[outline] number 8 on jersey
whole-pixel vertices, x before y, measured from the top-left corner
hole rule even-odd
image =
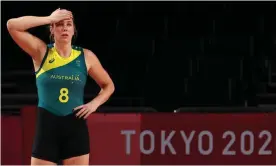
[[[68,93],[69,95],[69,90],[66,88],[61,88],[60,91],[59,101],[62,103],[64,103],[68,102],[69,98]]]

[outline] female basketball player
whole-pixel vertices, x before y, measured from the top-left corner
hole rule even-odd
[[[29,16],[25,16],[8,20],[7,25],[8,30],[15,43],[32,57],[34,65],[39,100],[38,105],[38,113],[36,131],[33,147],[31,165],[45,165],[56,164],[61,159],[65,165],[69,164],[80,165],[82,164],[89,165],[89,134],[85,119],[92,113],[96,111],[98,107],[107,101],[114,91],[114,85],[108,74],[104,69],[95,54],[91,50],[71,45],[71,41],[76,32],[72,13],[67,10],[56,9],[50,16],[43,17]],[[90,102],[86,104],[83,103],[84,88],[88,74],[91,76],[101,88],[99,94]],[[55,43],[46,45],[43,41],[27,32],[28,29],[43,25],[50,25],[50,32]]]

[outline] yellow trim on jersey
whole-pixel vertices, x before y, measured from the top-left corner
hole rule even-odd
[[[53,48],[49,48],[48,53],[47,57],[43,65],[40,70],[36,75],[36,79],[37,78],[42,74],[52,69],[60,67],[66,65],[74,60],[81,55],[81,51],[73,49],[72,47],[72,50],[71,55],[67,58],[61,57],[56,50],[55,47],[51,47]]]

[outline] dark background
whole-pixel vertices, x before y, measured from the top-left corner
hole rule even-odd
[[[275,50],[275,4],[270,2],[246,2],[240,3],[224,2],[218,3],[210,2],[67,2],[1,2],[2,22],[1,42],[2,53],[1,57],[2,61],[2,111],[16,111],[24,105],[37,104],[36,93],[35,77],[31,58],[14,43],[9,35],[5,26],[8,19],[25,15],[46,16],[59,7],[71,10],[75,17],[78,34],[75,44],[92,50],[98,57],[112,78],[116,87],[116,91],[110,100],[104,106],[112,106],[151,107],[159,111],[171,112],[179,107],[196,106],[219,106],[230,107],[259,106],[272,107],[276,100],[274,80],[276,82],[273,66]],[[89,101],[100,90],[91,78],[87,83],[85,100]],[[40,38],[49,43],[49,32],[46,25],[29,30]]]

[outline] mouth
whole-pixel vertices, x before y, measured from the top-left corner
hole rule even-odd
[[[63,34],[60,36],[64,37],[68,37],[70,35],[66,34]]]

